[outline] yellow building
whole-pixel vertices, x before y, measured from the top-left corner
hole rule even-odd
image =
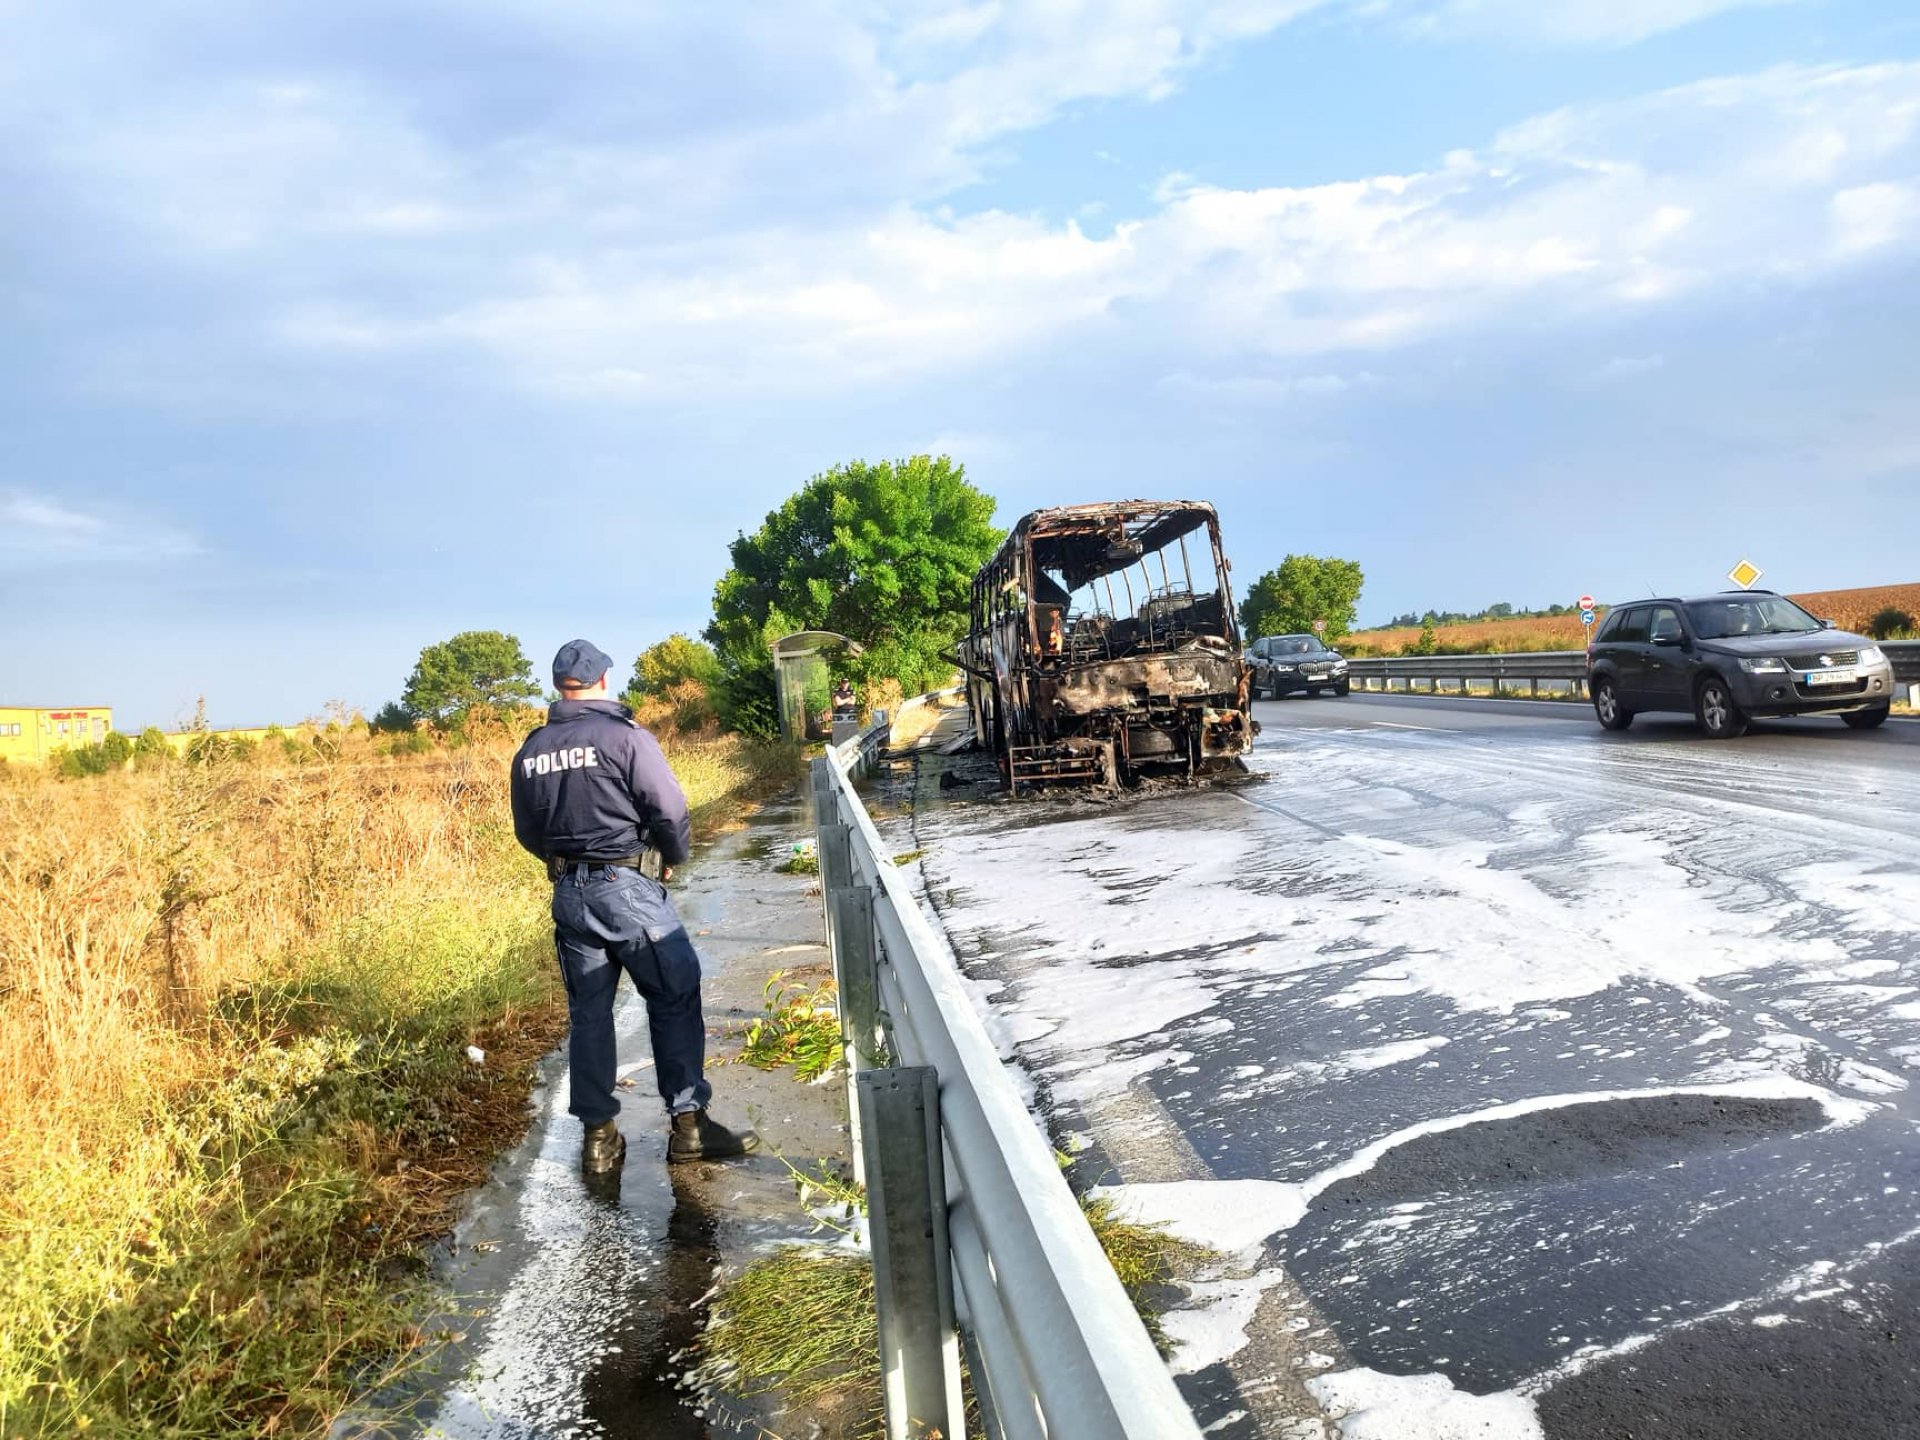
[[[58,708],[0,707],[0,759],[10,763],[44,764],[59,749],[99,743],[112,730],[112,709],[104,706]]]

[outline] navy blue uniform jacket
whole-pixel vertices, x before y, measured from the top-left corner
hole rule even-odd
[[[657,849],[666,865],[680,865],[689,854],[690,828],[685,796],[654,737],[618,702],[561,700],[550,706],[547,723],[530,734],[512,761],[510,796],[516,837],[524,848],[541,859],[558,856],[584,860],[611,860],[638,855],[645,845]]]

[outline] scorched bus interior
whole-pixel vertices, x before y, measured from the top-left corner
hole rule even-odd
[[[1014,786],[1062,781],[1113,783],[1147,769],[1199,770],[1243,754],[1251,739],[1244,669],[1215,511],[1205,503],[1133,501],[1038,511],[1022,519],[974,583],[972,625],[963,653],[978,739],[997,753],[1006,779]]]

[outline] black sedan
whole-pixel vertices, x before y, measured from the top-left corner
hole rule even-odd
[[[1252,689],[1255,697],[1279,698],[1287,694],[1325,692],[1343,696],[1349,693],[1348,661],[1313,634],[1267,636],[1255,641],[1245,654],[1252,673]]]

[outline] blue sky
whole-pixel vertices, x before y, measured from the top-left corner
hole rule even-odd
[[[1920,580],[1920,17],[1891,0],[1011,0],[708,6],[490,0],[88,7],[0,4],[0,703],[114,703],[123,725],[176,722],[203,692],[217,722],[296,720],[336,698],[371,708],[396,695],[421,646],[468,627],[516,632],[539,667],[572,634],[590,635],[620,662],[672,630],[699,630],[730,539],[816,472],[847,458],[948,451],[1012,518],[1035,506],[1140,494],[1214,499],[1243,582],[1294,550],[1353,557],[1369,576],[1361,615],[1710,587],[1744,554],[1791,590]]]

